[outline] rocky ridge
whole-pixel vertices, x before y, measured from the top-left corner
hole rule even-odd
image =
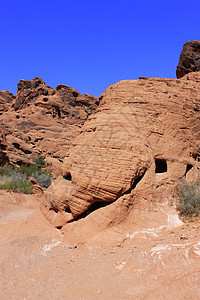
[[[98,99],[89,95],[82,95],[74,89],[64,85],[59,85],[54,89],[46,85],[42,79],[35,77],[32,81],[24,80],[20,80],[18,84],[17,97],[8,92],[0,91],[0,103],[1,119],[0,128],[1,132],[0,141],[0,154],[1,164],[8,162],[14,165],[29,164],[36,158],[38,153],[42,154],[46,158],[48,163],[52,165],[52,169],[55,176],[59,175],[59,169],[60,163],[67,154],[72,141],[89,115],[95,111],[99,103]]]

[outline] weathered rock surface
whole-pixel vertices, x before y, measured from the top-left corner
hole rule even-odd
[[[64,159],[63,168],[63,177],[59,177],[46,192],[46,204],[41,208],[46,216],[55,226],[59,227],[71,222],[62,228],[69,236],[71,231],[75,235],[81,236],[81,242],[96,234],[100,228],[106,229],[113,224],[117,224],[125,220],[138,209],[143,212],[147,210],[156,210],[166,203],[173,205],[172,193],[177,180],[185,176],[190,172],[197,173],[200,159],[200,72],[189,80],[185,77],[181,80],[172,79],[144,78],[119,82],[108,88],[100,98],[100,106],[92,116],[84,124],[79,135],[74,140],[68,157]],[[79,230],[85,232],[79,235]]]
[[[177,67],[176,74],[177,78],[180,78],[187,74],[191,72],[196,72],[200,71],[200,41],[189,41],[184,44],[183,49],[181,53],[179,63]]]
[[[98,105],[98,99],[89,95],[82,95],[74,89],[64,85],[59,85],[54,89],[46,85],[42,79],[35,77],[32,81],[22,80],[18,83],[17,99],[10,93],[6,92],[0,92],[0,110],[2,109],[0,128],[1,133],[0,140],[0,157],[1,163],[9,161],[10,163],[20,165],[25,163],[30,165],[40,152],[45,158],[50,157],[51,162],[49,162],[53,170],[55,165],[55,178],[59,173],[59,167],[60,163],[66,155],[74,137],[76,136],[82,125],[91,113],[93,113]]]
[[[35,205],[31,205],[30,199],[37,198],[26,194],[26,200],[23,205],[17,205],[16,200],[11,194],[4,199],[0,193],[0,276],[1,280],[0,285],[1,299],[78,299],[164,299],[199,300],[200,272],[200,223],[185,224],[177,228],[156,231],[156,226],[161,223],[159,212],[148,212],[149,218],[153,223],[154,227],[133,232],[130,228],[123,233],[121,225],[98,236],[98,244],[95,239],[90,243],[77,248],[64,242],[59,230],[53,228],[40,211],[35,209]],[[137,223],[143,223],[143,214],[137,215]],[[125,239],[116,246],[120,235]],[[112,244],[107,242],[112,240]],[[17,195],[20,200],[20,194]],[[93,227],[87,229],[93,230]],[[84,229],[80,233],[84,233]]]

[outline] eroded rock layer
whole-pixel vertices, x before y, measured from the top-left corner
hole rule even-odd
[[[138,204],[141,210],[158,209],[158,204],[162,205],[167,202],[173,204],[172,194],[175,183],[182,177],[192,176],[198,171],[200,156],[200,73],[195,73],[195,76],[179,80],[173,79],[145,78],[123,81],[117,83],[107,89],[100,98],[100,105],[94,114],[90,116],[75,139],[67,157],[63,160],[63,177],[59,177],[46,192],[46,202],[42,209],[49,220],[58,227],[71,222],[63,228],[68,232],[72,232],[74,228],[78,228],[83,226],[96,228],[93,232],[102,228],[121,221],[129,215]]]

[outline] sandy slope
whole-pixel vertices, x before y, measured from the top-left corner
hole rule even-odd
[[[25,202],[21,204],[8,201],[6,211],[5,197],[1,198],[1,217],[0,231],[1,239],[0,243],[1,263],[1,299],[181,299],[200,299],[200,223],[184,224],[176,228],[150,229],[124,235],[124,241],[113,246],[103,246],[86,244],[76,249],[62,241],[62,236],[59,230],[55,229],[49,224],[36,205]],[[174,214],[174,220],[177,219]]]

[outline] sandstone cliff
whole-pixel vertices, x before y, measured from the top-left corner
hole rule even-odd
[[[181,178],[193,173],[198,172],[200,157],[200,71],[180,80],[173,79],[143,78],[136,80],[121,81],[108,88],[100,98],[100,105],[94,114],[90,116],[73,142],[73,146],[70,149],[68,157],[64,159],[62,177],[58,178],[46,192],[46,203],[42,209],[49,220],[58,227],[71,222],[63,228],[70,235],[74,228],[79,230],[85,226],[93,229],[84,229],[86,236],[93,235],[101,229],[120,222],[134,212],[138,207],[141,211],[152,210],[158,210],[158,206],[168,203],[173,205],[172,195],[175,183]]]

